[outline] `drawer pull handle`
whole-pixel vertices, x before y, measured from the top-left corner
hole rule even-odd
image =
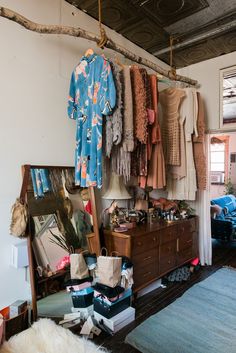
[[[142,242],[137,242],[137,245],[140,246],[142,245]]]
[[[152,258],[152,256],[147,256],[149,257],[146,257],[142,260],[144,261],[148,260]]]
[[[179,252],[179,238],[177,238],[176,251]]]
[[[169,260],[168,263],[169,264],[172,262]]]
[[[168,248],[168,251],[172,250],[171,249],[170,245]]]
[[[153,237],[153,241],[156,241],[156,237]]]
[[[142,276],[145,277],[146,277],[152,273],[151,271],[150,271],[146,273]]]

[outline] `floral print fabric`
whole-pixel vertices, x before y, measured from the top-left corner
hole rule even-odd
[[[44,194],[50,191],[51,191],[51,186],[49,177],[49,173],[47,169],[42,169],[34,168],[30,170],[31,174],[32,184],[33,184],[34,196],[35,198],[44,197]]]
[[[75,184],[84,187],[93,186],[102,187],[102,133],[103,115],[111,114],[116,102],[116,91],[109,62],[103,57],[92,53],[89,57],[83,56],[78,65],[73,71],[71,79],[68,103],[68,117],[76,120],[76,139],[75,162]]]

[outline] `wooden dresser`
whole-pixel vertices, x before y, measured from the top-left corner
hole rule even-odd
[[[121,255],[127,256],[132,259],[134,266],[134,292],[138,291],[162,276],[198,256],[198,217],[194,217],[184,220],[171,222],[163,221],[142,225],[135,228],[124,233],[119,233],[112,231],[104,230],[105,240],[105,245],[110,255],[114,250]]]

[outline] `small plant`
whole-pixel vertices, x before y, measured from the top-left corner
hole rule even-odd
[[[65,250],[70,254],[75,252],[75,250],[81,248],[81,240],[79,236],[77,234],[73,225],[65,212],[57,211],[56,214],[56,218],[58,227],[61,234],[60,235],[54,234],[51,230],[50,232],[52,236],[50,239],[51,242],[59,246]]]
[[[195,209],[194,209],[184,200],[180,200],[182,201],[178,201],[178,209],[181,214],[182,211],[186,211],[187,215],[190,216],[194,215],[195,213]]]
[[[225,193],[226,195],[233,194],[233,195],[235,194],[235,190],[233,185],[231,181],[231,179],[227,179],[229,180],[224,184],[225,188]]]

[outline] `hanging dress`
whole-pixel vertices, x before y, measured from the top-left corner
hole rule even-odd
[[[165,167],[165,163],[162,144],[161,134],[158,116],[158,91],[157,80],[156,75],[150,75],[150,82],[153,107],[155,114],[155,118],[152,126],[151,135],[151,140],[153,144],[152,147],[151,159],[150,161],[148,174],[147,183],[148,186],[153,187],[153,189],[161,189],[165,187],[166,183]]]
[[[182,99],[185,95],[185,92],[183,90],[170,87],[160,92],[159,97],[163,113],[162,132],[163,143],[165,160],[166,164],[171,165],[180,165],[180,136],[179,113],[179,109]]]
[[[186,162],[186,176],[179,180],[175,179],[168,179],[168,199],[185,200],[189,200],[194,201],[196,197],[197,186],[196,179],[196,173],[193,155],[193,149],[192,136],[194,132],[196,136],[198,136],[197,127],[197,119],[198,109],[196,89],[192,88],[187,88],[183,90],[185,91],[186,96],[183,101],[180,108],[180,115],[185,122],[184,128],[185,134],[185,140]]]
[[[84,187],[93,186],[102,187],[102,135],[103,115],[111,114],[116,102],[116,92],[111,69],[109,62],[103,57],[92,53],[89,57],[83,56],[78,65],[73,71],[71,79],[68,103],[68,114],[69,118],[76,120],[76,138],[75,161],[75,184]]]
[[[197,92],[198,106],[197,128],[198,132],[198,137],[194,135],[193,138],[193,148],[194,160],[196,169],[197,183],[198,189],[203,190],[207,189],[206,188],[207,172],[206,160],[204,144],[205,128],[205,119],[203,102],[199,92]]]

